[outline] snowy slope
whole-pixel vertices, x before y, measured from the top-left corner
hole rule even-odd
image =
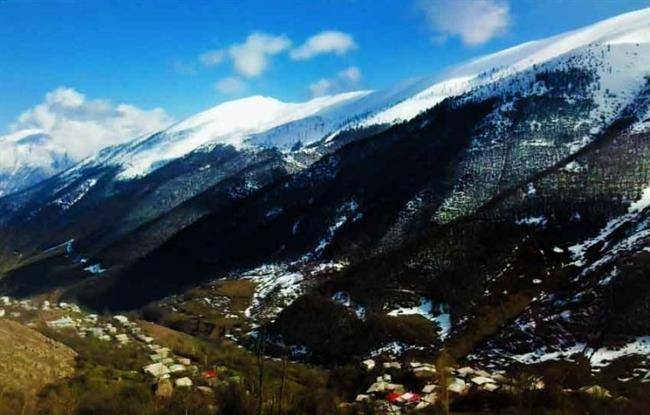
[[[650,8],[612,18],[587,27],[549,38],[526,43],[500,52],[476,59],[432,77],[404,82],[388,89],[377,91],[359,91],[318,98],[303,103],[286,103],[270,97],[255,96],[224,103],[193,116],[161,132],[106,149],[69,170],[63,177],[74,178],[87,168],[118,167],[117,180],[127,180],[145,176],[172,161],[196,151],[206,151],[217,145],[230,145],[239,150],[276,147],[288,152],[298,144],[302,146],[327,138],[333,138],[340,132],[354,128],[387,125],[409,120],[448,97],[463,95],[482,99],[487,94],[508,93],[517,88],[530,88],[530,84],[512,85],[508,80],[528,74],[532,80],[538,72],[575,67],[595,72],[596,81],[591,92],[594,110],[587,121],[593,135],[619,115],[621,110],[635,98],[650,73]],[[29,172],[17,168],[28,164],[28,158],[35,165],[46,170],[43,178],[68,166],[55,156],[57,150],[46,146],[39,150],[32,146],[27,151],[19,138],[2,138],[12,150],[0,155],[0,180],[6,183],[10,174],[29,184],[35,180]],[[591,137],[587,136],[572,151],[589,142]],[[7,189],[17,187],[0,184],[0,194]],[[647,123],[641,123],[635,128],[643,130]],[[520,90],[526,95],[532,91]]]
[[[347,102],[354,101],[370,92],[360,91],[318,98],[302,103],[287,103],[268,97],[254,96],[224,103],[189,118],[158,134],[124,145],[109,149],[86,163],[99,164],[121,165],[120,179],[129,179],[143,176],[170,161],[184,156],[193,151],[208,145],[230,145],[238,149],[260,145],[266,146],[289,147],[298,141],[309,142],[322,138],[323,131],[328,131],[328,126],[336,121],[334,108],[338,108]],[[271,131],[280,125],[289,125],[298,120],[309,120],[294,128],[283,132],[282,136],[270,142],[262,133]]]
[[[609,59],[612,65],[621,69],[602,80],[607,84],[601,89],[626,90],[644,79],[638,74],[647,74],[650,69],[650,57],[648,46],[650,42],[650,8],[614,17],[583,28],[545,39],[530,42],[493,54],[478,58],[467,63],[451,69],[431,79],[430,87],[366,120],[365,124],[387,123],[410,119],[422,111],[433,106],[447,97],[461,94],[479,86],[488,84],[568,54],[578,55],[588,52],[589,48],[598,45],[620,46],[640,44],[644,47],[639,51],[633,66],[622,67],[624,56],[614,56]]]
[[[405,82],[383,91],[359,91],[318,98],[302,103],[286,103],[270,97],[255,96],[224,103],[189,118],[160,133],[109,149],[86,161],[86,165],[116,165],[122,168],[118,178],[124,180],[144,176],[170,161],[184,156],[194,151],[218,144],[231,145],[236,148],[277,147],[288,150],[297,143],[308,144],[347,129],[400,122],[409,120],[448,97],[465,94],[527,71],[535,72],[543,64],[568,67],[572,65],[589,66],[598,71],[600,84],[593,96],[598,108],[592,117],[605,123],[613,118],[641,86],[645,75],[650,73],[650,8],[612,18],[587,27],[546,39],[530,42],[487,56],[481,57],[432,77]]]
[[[0,196],[26,188],[71,166],[73,162],[64,149],[52,142],[51,137],[40,130],[32,129],[27,129],[14,132],[4,136],[0,137]]]
[[[186,201],[195,210],[192,198],[198,194],[219,202],[231,189],[217,186],[218,191],[201,193],[217,184],[223,175],[242,180],[232,189],[259,189],[263,197],[246,199],[252,193],[244,191],[236,198],[238,219],[210,206],[183,223],[180,238],[177,212],[187,213],[190,209],[177,209],[163,225],[170,228],[154,244],[172,240],[149,257],[151,281],[159,282],[167,257],[180,262],[243,256],[257,267],[250,277],[261,283],[255,300],[259,303],[271,291],[293,300],[312,282],[307,272],[284,267],[284,263],[257,265],[257,252],[283,252],[277,257],[299,255],[307,261],[321,256],[327,246],[342,250],[357,245],[356,235],[379,235],[385,224],[376,225],[372,215],[392,217],[391,208],[403,222],[386,232],[389,248],[398,247],[430,223],[436,205],[421,195],[439,197],[461,216],[468,215],[512,185],[499,177],[505,176],[514,183],[530,178],[574,153],[637,98],[650,72],[650,9],[622,16],[549,39],[535,41],[469,62],[433,78],[406,82],[384,91],[362,91],[319,98],[303,103],[285,103],[272,98],[257,96],[224,103],[187,119],[159,133],[107,149],[60,177],[75,180],[48,183],[55,197],[34,205],[45,214],[17,216],[16,227],[23,234],[22,217],[38,217],[41,223],[97,222],[101,213],[114,232],[110,237],[118,240],[144,222],[157,218]],[[244,173],[258,148],[279,147],[283,152],[269,152],[284,170],[282,178],[307,166],[290,169],[280,163],[296,147],[336,136],[337,132],[356,127],[390,124],[410,119],[448,97],[460,95],[442,115],[442,123],[413,122],[343,152],[292,177],[286,185],[268,190]],[[466,99],[478,101],[492,94],[500,95],[495,108],[485,103],[489,116],[480,118],[484,137],[467,136],[469,151],[460,148],[448,154],[425,144],[455,111],[462,111]],[[553,218],[536,198],[544,194],[543,186],[529,182],[525,198],[534,206],[514,222],[517,226],[540,230],[551,225]],[[436,317],[431,299],[417,298],[416,304],[398,302],[385,309],[389,315],[419,314],[430,320],[436,319],[448,333],[448,312]],[[432,262],[451,263],[447,241],[417,254],[422,260],[418,268],[434,274]],[[567,183],[591,170],[581,160],[569,163],[557,174]],[[408,164],[419,151],[431,155],[408,171],[386,156],[382,170],[376,169],[387,152]],[[232,165],[216,165],[221,144],[239,150]],[[559,88],[581,78],[562,75],[575,68],[591,74],[580,88]],[[427,183],[432,176],[449,174],[444,182],[455,186],[448,198],[437,183]],[[454,172],[432,170],[430,160],[437,163],[453,158]],[[81,241],[87,229],[74,233],[65,228],[53,236]],[[530,112],[513,111],[521,97],[531,98]],[[459,251],[472,256],[474,241],[470,236],[468,242],[458,242]],[[383,201],[403,197],[406,215]],[[611,258],[627,251],[627,239],[606,253]],[[92,249],[97,249],[96,235],[106,235],[108,225],[91,231]],[[469,124],[466,111],[448,137],[457,138],[460,125]],[[113,171],[106,175],[101,167],[117,167],[118,184],[111,182]],[[356,171],[386,172],[365,178],[356,181]],[[197,152],[201,156],[160,168],[172,161]],[[606,182],[622,175],[605,167]],[[605,193],[604,204],[620,195],[621,190]],[[372,219],[352,230],[348,226],[363,217]],[[648,119],[650,105],[639,110],[643,121]],[[318,200],[317,209],[296,201]],[[112,217],[105,211],[123,209],[125,214]],[[125,183],[127,179],[140,178],[160,169],[140,182]],[[247,245],[253,240],[260,249],[251,254]],[[381,148],[381,139],[392,135],[390,143]],[[496,141],[501,138],[511,140],[512,148]],[[600,189],[590,184],[570,189]],[[596,244],[585,242],[583,255]],[[573,252],[569,247],[558,243],[560,251]],[[384,186],[387,177],[394,179],[394,186]],[[633,236],[647,238],[646,228]],[[178,272],[169,272],[170,281],[176,281]],[[350,199],[349,189],[362,190]],[[149,241],[142,232],[136,242]],[[393,191],[404,184],[401,197]],[[457,232],[449,241],[465,238]],[[415,139],[419,147],[405,148]],[[466,208],[463,198],[471,199],[472,205]],[[134,275],[149,277],[138,268]],[[646,204],[633,204],[635,212]],[[6,209],[19,207],[20,199]],[[643,130],[645,123],[638,123],[635,128]],[[534,287],[541,281],[536,278],[531,280]],[[112,267],[101,261],[110,273]],[[582,108],[571,113],[571,106]],[[218,234],[230,236],[222,241]],[[475,275],[463,269],[462,274]]]

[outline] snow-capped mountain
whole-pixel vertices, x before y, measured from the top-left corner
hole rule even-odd
[[[641,87],[650,69],[650,8],[612,18],[587,27],[549,38],[530,42],[493,54],[478,58],[431,77],[405,82],[387,90],[375,91],[360,91],[319,98],[301,103],[287,103],[268,97],[255,96],[224,103],[189,118],[160,133],[108,149],[82,163],[79,167],[88,166],[115,165],[120,166],[119,180],[141,177],[171,161],[185,156],[194,151],[202,151],[214,145],[231,145],[238,149],[254,147],[278,147],[288,151],[298,143],[303,146],[350,129],[392,124],[409,120],[447,98],[478,91],[485,95],[503,93],[505,89],[516,89],[522,87],[501,81],[526,73],[538,73],[541,66],[546,70],[575,67],[594,70],[597,83],[591,93],[597,105],[589,120],[595,131],[612,119],[634,96]]]
[[[333,378],[377,383],[360,386],[346,398],[369,404],[384,398],[390,382],[401,382],[440,404],[441,388],[447,387],[452,412],[498,411],[499,405],[510,408],[499,413],[526,413],[525,400],[533,396],[542,408],[578,403],[603,412],[645,413],[650,385],[650,8],[546,39],[531,42],[457,66],[433,77],[407,81],[387,90],[350,92],[292,104],[261,95],[223,103],[156,133],[109,148],[23,190],[0,197],[0,296],[49,298],[94,310],[133,311],[144,319],[191,335],[250,347],[268,339],[266,353],[345,369],[332,371]],[[22,166],[49,166],[56,173],[58,150],[41,131],[25,131],[1,138],[13,152],[0,154],[0,165],[19,173]],[[6,180],[17,182],[24,177],[17,173]],[[339,406],[345,411],[358,409],[351,404]]]
[[[644,9],[622,15],[579,29],[545,39],[530,42],[496,53],[478,58],[448,70],[424,82],[430,84],[409,98],[369,118],[365,123],[393,122],[398,119],[409,120],[422,111],[450,96],[459,95],[476,88],[511,76],[550,61],[556,61],[562,65],[571,65],[571,61],[582,60],[581,65],[592,65],[599,70],[601,81],[601,98],[608,90],[610,95],[637,90],[650,69],[650,58],[648,52],[650,40],[650,9]],[[609,55],[605,57],[602,53],[606,49]]]
[[[343,291],[356,324],[366,325],[361,309],[374,313],[432,303],[430,310],[443,310],[472,331],[478,307],[511,300],[509,292],[520,294],[504,318],[511,319],[537,295],[548,263],[561,277],[567,258],[552,250],[556,246],[565,252],[625,210],[650,180],[644,161],[650,109],[650,13],[650,9],[620,16],[585,28],[480,58],[433,77],[406,82],[384,91],[363,91],[324,97],[302,103],[284,103],[268,97],[253,97],[221,104],[158,133],[105,150],[29,190],[1,200],[0,231],[4,251],[37,256],[50,247],[69,241],[63,254],[55,259],[54,278],[28,266],[17,270],[0,287],[17,294],[70,286],[67,294],[95,307],[132,308],[213,278],[258,275],[265,291],[256,294],[255,313],[278,319],[282,336],[315,347],[314,338],[291,331],[292,323],[307,311],[292,304],[304,295],[326,296],[325,303]],[[95,279],[92,269],[109,278]],[[617,159],[608,159],[606,151],[616,152]]]
[[[17,131],[7,135],[0,137],[0,193],[0,197],[4,195],[24,189],[41,181],[72,166],[74,162],[65,150],[52,141],[51,137],[40,130],[31,129]]]
[[[118,177],[123,180],[141,177],[172,160],[180,158],[198,149],[205,150],[208,145],[227,145],[239,149],[252,146],[280,147],[288,150],[298,142],[310,143],[320,138],[333,128],[333,124],[341,121],[337,119],[336,109],[351,101],[357,100],[368,93],[361,91],[319,98],[303,103],[286,103],[269,97],[255,96],[224,103],[189,118],[156,135],[110,149],[102,153],[95,159],[88,160],[85,164],[119,164],[122,170]],[[279,134],[274,134],[274,129],[280,126],[288,126]],[[299,121],[303,121],[295,126],[290,125]]]
[[[600,121],[614,118],[641,86],[650,66],[648,48],[650,11],[646,9],[620,16],[544,40],[534,41],[474,60],[431,77],[404,83],[382,91],[360,91],[316,99],[303,103],[285,103],[271,98],[258,96],[225,103],[196,115],[173,126],[164,132],[109,149],[86,161],[82,165],[121,165],[120,180],[140,177],[172,160],[182,157],[193,151],[217,144],[228,144],[238,148],[253,146],[292,148],[297,142],[304,145],[348,129],[406,121],[450,96],[457,96],[544,65],[558,67],[576,65],[583,67],[590,66],[597,71],[598,87],[593,93],[599,104],[588,121],[598,130]],[[21,131],[1,139],[7,148],[0,160],[2,175],[1,195],[30,186],[70,166],[72,161],[63,150],[40,138],[38,142],[20,139],[21,135],[39,134],[39,131]]]

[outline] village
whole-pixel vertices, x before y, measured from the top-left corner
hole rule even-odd
[[[376,376],[375,380],[367,389],[365,393],[358,394],[354,402],[343,404],[344,407],[367,403],[374,404],[380,413],[393,414],[409,413],[436,407],[448,408],[454,400],[472,395],[499,393],[517,397],[527,392],[543,392],[547,386],[540,376],[512,377],[502,370],[488,371],[468,366],[457,367],[447,366],[440,368],[430,363],[411,361],[403,363],[391,359],[385,360],[368,359],[361,362],[362,368],[368,373]],[[595,384],[574,389],[565,389],[561,392],[566,395],[582,395],[597,399],[614,399],[621,402],[627,401],[624,397],[615,397],[612,392],[601,386]]]
[[[228,382],[241,382],[240,378],[227,368],[211,366],[193,356],[180,355],[150,334],[146,327],[149,323],[127,315],[100,315],[86,312],[75,304],[42,300],[17,300],[7,297],[0,297],[0,318],[9,319],[36,329],[69,335],[85,341],[93,341],[112,345],[116,348],[131,348],[146,357],[147,363],[134,368],[151,387],[156,398],[171,399],[177,391],[194,391],[208,397],[214,395],[215,388]],[[515,377],[503,370],[488,370],[471,366],[443,365],[430,361],[395,357],[388,354],[381,354],[358,362],[358,371],[369,381],[351,402],[339,402],[338,407],[343,413],[364,413],[364,408],[371,405],[377,413],[398,414],[426,411],[430,408],[448,407],[455,400],[478,394],[497,394],[513,396],[532,391],[543,392],[547,386],[541,376]],[[566,389],[561,392],[568,395],[582,394],[599,399],[623,399],[601,386],[594,384],[581,387],[574,390]],[[275,361],[280,359],[268,356],[268,360]]]
[[[41,320],[48,329],[60,332],[72,333],[82,339],[94,339],[101,342],[111,343],[118,347],[133,347],[148,355],[150,363],[139,369],[149,377],[157,397],[170,399],[175,388],[187,389],[194,388],[205,394],[212,394],[212,388],[219,380],[218,371],[214,368],[201,370],[198,365],[189,358],[176,355],[168,348],[156,343],[153,337],[147,335],[138,323],[123,315],[105,316],[85,312],[77,305],[64,302],[52,303],[46,299],[39,303],[29,300],[15,300],[4,295],[0,300],[0,318],[6,318],[21,322],[30,327],[36,328]]]
[[[397,413],[404,408],[423,409],[441,403],[442,400],[465,395],[472,390],[491,392],[498,390],[513,390],[512,380],[507,378],[504,371],[499,371],[492,373],[466,366],[459,368],[446,368],[443,377],[434,364],[412,361],[405,364],[394,361],[377,362],[373,359],[368,359],[361,362],[363,368],[369,373],[378,374],[376,381],[369,386],[366,393],[357,395],[355,402],[365,402],[373,400],[382,402],[385,410],[389,413]],[[402,378],[408,377],[411,384],[416,384],[422,387],[417,390],[410,390],[403,384],[395,382],[392,374],[401,374]],[[544,389],[544,382],[540,379],[529,379],[528,389]]]

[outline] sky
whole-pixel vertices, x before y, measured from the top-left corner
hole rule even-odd
[[[111,0],[0,0],[0,135],[25,128],[39,127],[66,139],[71,133],[96,137],[80,153],[103,144],[113,144],[159,128],[227,100],[259,93],[286,101],[302,101],[316,96],[358,89],[380,89],[406,79],[431,75],[455,64],[531,40],[551,36],[632,10],[650,7],[650,0],[231,0]]]

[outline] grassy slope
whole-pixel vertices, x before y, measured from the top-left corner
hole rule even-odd
[[[2,344],[0,348],[0,395],[9,394],[20,394],[29,404],[41,388],[49,384],[71,376],[74,372],[74,363],[76,352],[70,348],[45,336],[34,330],[19,323],[0,318],[0,337]],[[2,407],[0,398],[0,413]]]

